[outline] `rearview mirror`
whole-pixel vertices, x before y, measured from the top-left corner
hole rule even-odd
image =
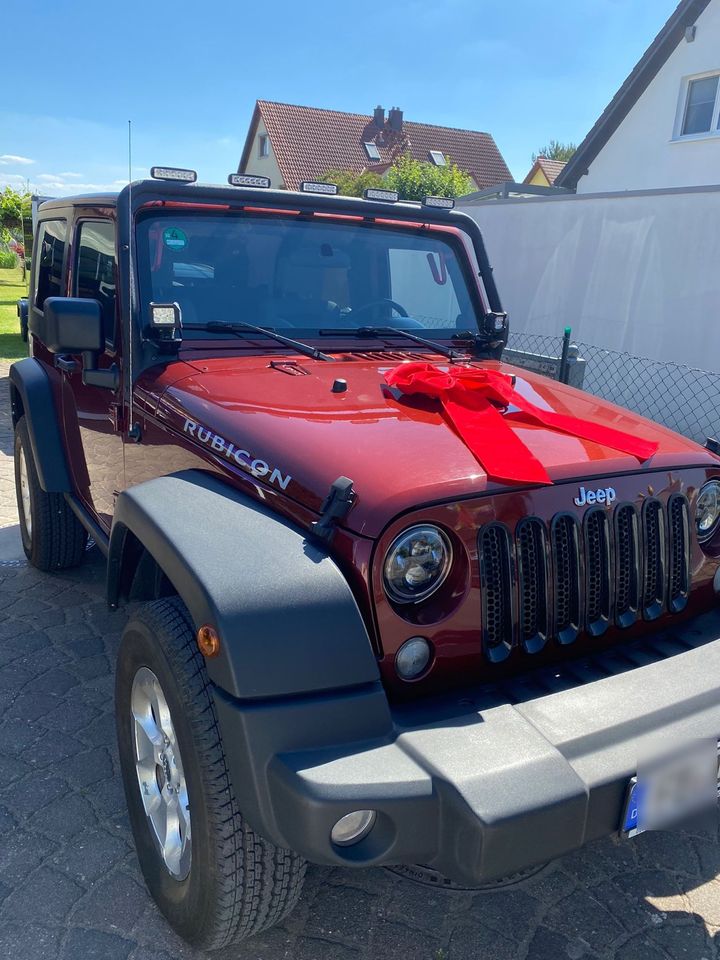
[[[101,304],[96,300],[84,298],[50,297],[45,300],[43,306],[42,330],[37,331],[41,339],[51,353],[98,353],[104,349],[104,339]]]

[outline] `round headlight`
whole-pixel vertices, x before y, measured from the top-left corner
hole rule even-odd
[[[387,552],[383,566],[385,588],[390,598],[400,603],[412,603],[426,598],[439,588],[449,572],[452,558],[452,550],[449,540],[439,528],[427,524],[410,528],[396,538]]]
[[[720,482],[713,480],[706,483],[701,489],[696,504],[695,518],[697,535],[700,542],[705,542],[715,533],[720,519]]]

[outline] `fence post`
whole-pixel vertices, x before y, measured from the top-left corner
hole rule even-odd
[[[568,353],[570,345],[571,328],[567,326],[564,330],[560,363],[559,378],[560,382],[567,384],[569,381],[569,374]]]

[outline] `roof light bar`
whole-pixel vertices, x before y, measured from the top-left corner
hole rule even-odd
[[[453,209],[455,205],[455,200],[451,198],[431,196],[425,196],[422,202],[424,206],[443,209]]]
[[[151,178],[170,181],[191,182],[197,182],[197,174],[195,170],[167,167],[153,166],[150,171]]]
[[[305,192],[322,194],[335,195],[338,193],[338,186],[334,183],[310,181],[302,181],[300,184],[300,191]]]
[[[230,174],[228,177],[228,183],[233,186],[244,186],[258,188],[268,188],[272,185],[270,178],[263,176],[240,174]]]
[[[364,198],[370,200],[374,200],[384,202],[397,202],[399,199],[399,195],[397,191],[388,190],[379,188],[366,188],[363,194]]]

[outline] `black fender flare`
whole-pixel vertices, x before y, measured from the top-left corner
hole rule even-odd
[[[9,373],[12,419],[14,427],[21,415],[25,415],[33,455],[41,488],[48,493],[68,493],[73,490],[51,383],[41,363],[31,356],[11,364]]]
[[[108,603],[118,605],[125,547],[129,532],[148,551],[186,605],[197,629],[208,623],[218,631],[221,643],[219,655],[206,660],[210,680],[232,697],[247,700],[313,693],[378,682],[379,670],[363,618],[344,575],[329,554],[292,523],[208,473],[192,470],[153,479],[122,492],[116,503],[108,553]]]

